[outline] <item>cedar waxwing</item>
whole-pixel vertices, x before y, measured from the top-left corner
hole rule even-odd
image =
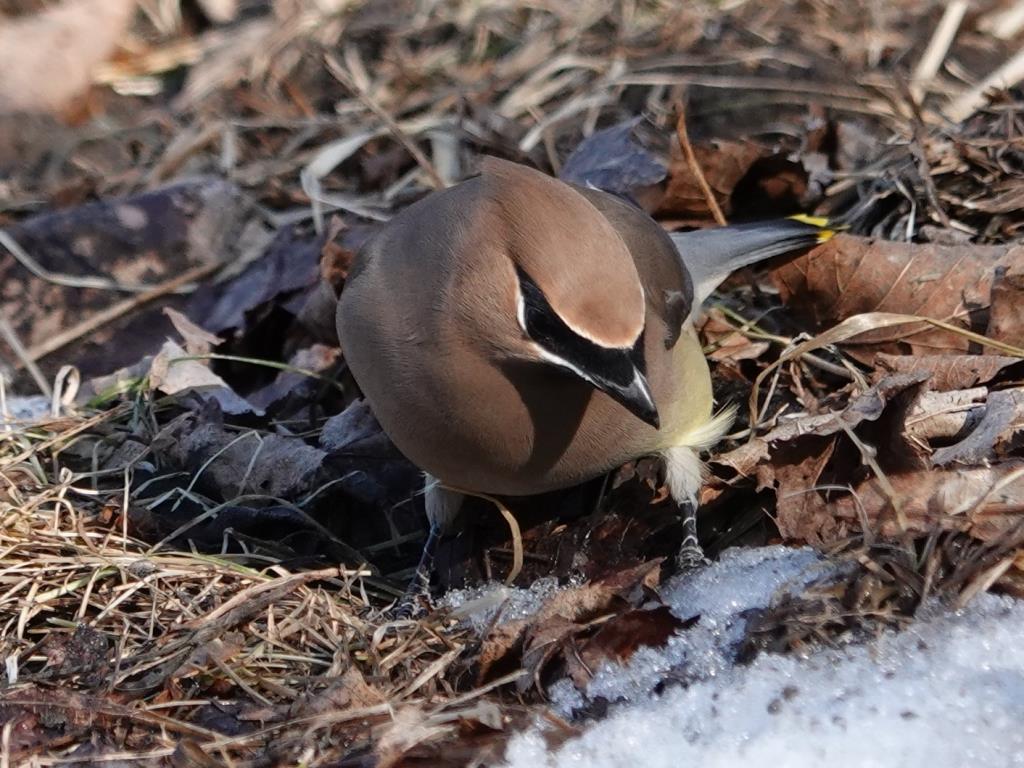
[[[715,443],[730,425],[729,414],[714,415],[710,372],[692,323],[692,314],[726,276],[742,266],[821,241],[829,234],[812,221],[786,220],[670,235],[643,211],[603,191],[574,186],[512,162],[486,158],[480,175],[420,200],[399,213],[361,249],[340,297],[336,323],[346,362],[386,433],[400,450],[427,474],[426,505],[432,528],[427,550],[460,510],[463,491],[520,497],[579,484],[646,454],[663,456],[670,495],[686,510],[688,546],[696,546],[692,516],[705,471],[697,452]]]

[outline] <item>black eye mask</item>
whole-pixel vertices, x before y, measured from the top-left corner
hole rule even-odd
[[[581,336],[572,330],[551,307],[543,293],[527,274],[517,266],[516,271],[524,303],[523,314],[524,329],[529,337],[546,351],[568,364],[586,378],[599,382],[602,387],[627,388],[632,384],[638,369],[644,375],[646,368],[643,351],[643,333],[631,349],[604,347]]]

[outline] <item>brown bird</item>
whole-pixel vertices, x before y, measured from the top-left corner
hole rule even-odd
[[[710,373],[691,320],[695,309],[732,270],[768,257],[818,242],[828,234],[812,221],[785,220],[670,236],[644,212],[608,193],[561,182],[538,171],[488,157],[479,176],[426,197],[399,213],[361,249],[340,298],[336,321],[346,362],[386,433],[406,456],[427,474],[426,505],[432,528],[423,564],[427,567],[435,537],[450,526],[461,505],[464,492],[524,496],[576,485],[644,455],[659,455],[665,459],[667,484],[674,500],[684,508],[688,545],[683,560],[692,563],[696,544],[693,516],[705,470],[697,453],[719,440],[731,421],[727,411],[714,415]]]

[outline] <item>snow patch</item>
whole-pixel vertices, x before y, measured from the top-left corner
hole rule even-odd
[[[500,623],[504,623],[527,618],[537,613],[549,598],[566,587],[559,586],[557,579],[553,577],[539,578],[528,588],[509,587],[496,581],[477,587],[448,591],[439,604],[451,610],[453,617],[464,621],[480,633],[489,629],[500,609]]]
[[[680,617],[702,616],[696,625],[674,637],[665,649],[643,649],[625,666],[600,669],[586,693],[613,701],[610,714],[552,752],[548,748],[540,726],[511,740],[506,757],[508,768],[633,767],[666,768],[690,764],[713,768],[745,764],[775,768],[835,766],[950,768],[966,765],[1024,766],[1024,668],[1024,603],[990,595],[980,596],[963,612],[948,612],[935,602],[920,613],[917,621],[904,632],[885,632],[869,643],[814,651],[805,656],[761,654],[750,666],[736,666],[731,659],[745,623],[743,611],[768,605],[773,598],[825,575],[830,567],[809,549],[769,548],[728,552],[715,565],[669,583],[662,594]],[[551,689],[554,706],[566,713],[583,705],[583,696],[562,682]],[[658,696],[650,692],[665,677],[682,681]]]

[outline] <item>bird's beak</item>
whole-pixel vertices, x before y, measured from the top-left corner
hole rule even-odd
[[[634,368],[634,375],[632,380],[627,386],[596,376],[591,378],[591,383],[624,407],[644,422],[656,429],[660,429],[660,418],[649,385],[645,376],[638,368]]]

